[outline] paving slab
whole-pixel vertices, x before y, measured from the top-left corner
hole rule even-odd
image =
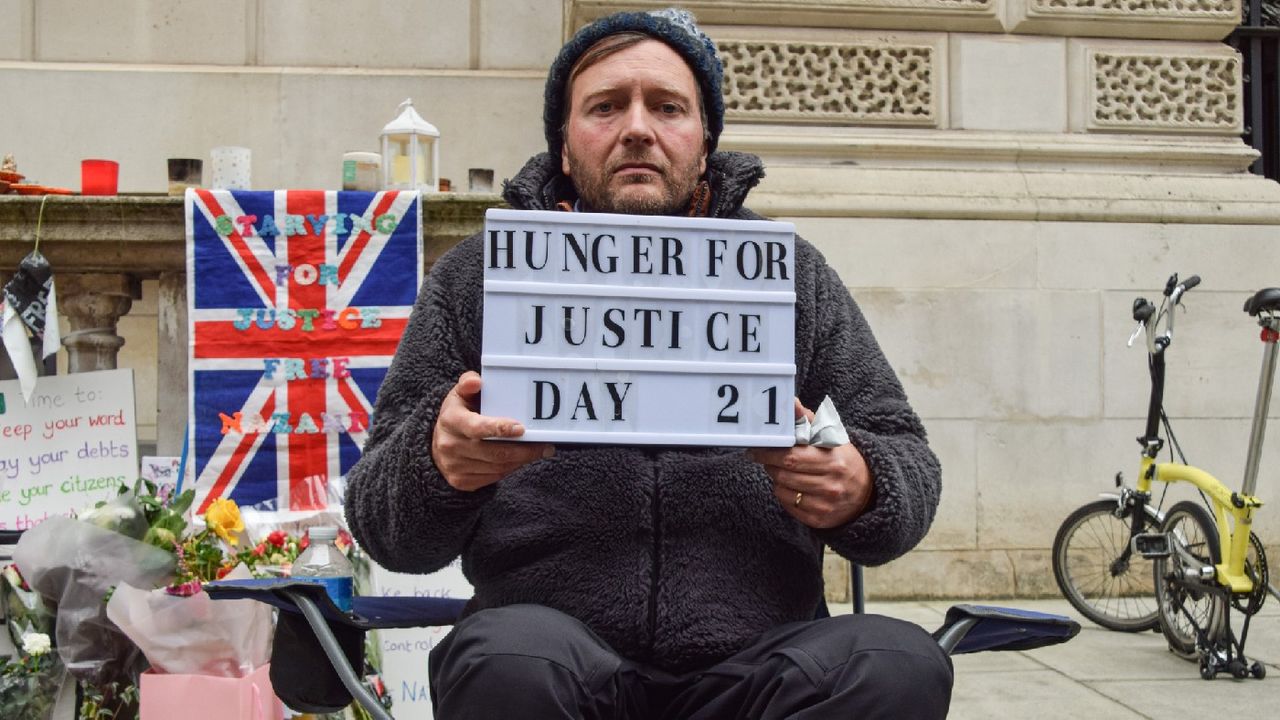
[[[1212,681],[1205,681],[1194,675],[1189,679],[1142,681],[1103,681],[1084,683],[1088,687],[1112,700],[1140,710],[1143,716],[1155,719],[1209,717],[1213,718],[1250,717],[1275,717],[1276,708],[1280,703],[1280,683],[1273,674],[1262,680],[1237,680],[1220,677]]]
[[[1081,633],[1068,643],[1022,652],[987,652],[953,657],[956,676],[950,715],[951,719],[1028,718],[1051,720],[1058,718],[1175,718],[1209,714],[1221,717],[1256,714],[1259,708],[1280,707],[1280,603],[1271,598],[1252,622],[1246,648],[1248,655],[1266,662],[1269,672],[1266,679],[1237,681],[1224,674],[1212,682],[1200,679],[1196,665],[1170,654],[1163,636],[1157,632],[1121,633],[1105,630],[1084,619],[1063,599],[1034,600],[972,601],[972,604],[996,605],[1066,615],[1082,623]],[[868,611],[912,621],[931,630],[939,625],[947,608],[964,600],[911,602],[868,602]]]
[[[1052,670],[1043,669],[1000,673],[975,673],[957,672],[949,717],[953,720],[989,720],[993,718],[1033,718],[1037,720],[1075,720],[1079,718],[1104,718],[1111,720],[1141,719],[1148,716],[1131,710],[1119,701]]]

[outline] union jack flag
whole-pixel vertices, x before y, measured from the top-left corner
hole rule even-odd
[[[421,214],[417,192],[229,191],[188,189],[186,200],[189,324],[190,459],[200,513],[215,499],[228,496],[242,506],[274,510],[314,510],[328,506],[328,481],[344,475],[359,457],[371,418],[373,401],[405,327],[422,277]]]

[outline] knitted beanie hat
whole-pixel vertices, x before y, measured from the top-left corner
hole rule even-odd
[[[549,151],[555,158],[560,156],[564,139],[562,130],[566,111],[566,89],[570,72],[580,57],[598,41],[610,35],[628,31],[640,32],[663,42],[676,51],[688,65],[699,85],[707,118],[708,153],[714,151],[723,127],[724,108],[722,82],[723,70],[713,42],[696,26],[694,17],[688,11],[673,8],[648,12],[621,12],[601,18],[579,30],[562,48],[551,66],[545,87],[544,106],[544,129]]]

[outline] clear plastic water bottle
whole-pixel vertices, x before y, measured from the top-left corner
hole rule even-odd
[[[310,544],[294,562],[292,566],[291,577],[302,579],[322,584],[335,605],[343,612],[351,612],[353,592],[353,566],[335,543],[339,530],[333,526],[312,527],[309,533]]]

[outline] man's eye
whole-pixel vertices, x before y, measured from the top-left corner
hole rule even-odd
[[[677,114],[681,112],[680,106],[674,103],[664,103],[659,106],[660,112],[671,115]]]
[[[613,103],[609,102],[602,102],[595,105],[592,109],[593,112],[598,113],[607,113],[612,111],[614,107]]]

